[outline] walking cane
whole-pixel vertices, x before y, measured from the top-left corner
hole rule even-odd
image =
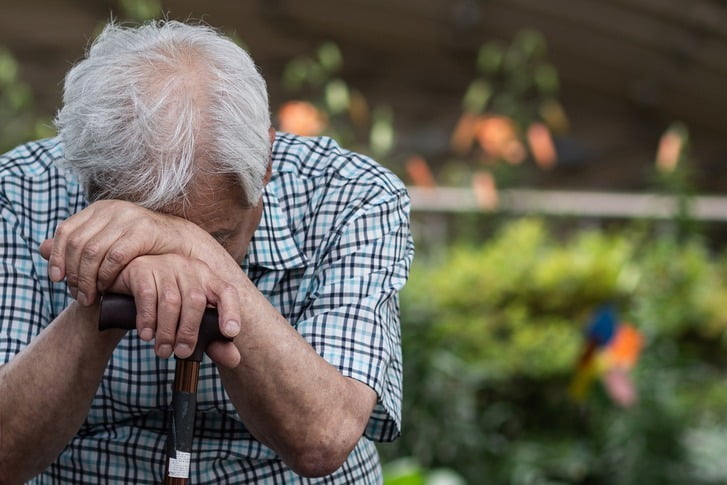
[[[164,478],[164,485],[186,485],[189,473],[196,406],[196,395],[200,364],[204,350],[211,341],[232,341],[232,339],[220,334],[217,310],[208,307],[204,312],[195,349],[192,355],[185,359],[176,358],[175,375],[166,448],[167,457]],[[132,297],[118,294],[105,294],[100,301],[99,330],[114,329],[136,329],[136,308]]]

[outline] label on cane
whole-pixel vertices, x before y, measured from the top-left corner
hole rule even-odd
[[[189,478],[189,472],[191,457],[191,453],[176,450],[176,459],[169,457],[168,473],[168,477],[175,478]]]

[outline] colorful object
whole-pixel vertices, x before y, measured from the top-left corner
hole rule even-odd
[[[415,155],[410,157],[407,160],[405,164],[406,170],[412,183],[417,187],[436,188],[437,184],[435,179],[426,161],[423,157]]]
[[[326,114],[317,108],[313,104],[303,101],[290,101],[281,106],[277,114],[279,122],[279,129],[284,132],[296,134],[302,136],[318,136],[328,127],[328,120]]]
[[[604,306],[597,310],[586,330],[584,347],[576,367],[576,371],[570,386],[570,394],[577,401],[584,401],[595,379],[600,378],[608,395],[615,403],[625,407],[633,405],[636,401],[637,395],[635,387],[630,377],[630,371],[637,362],[643,343],[642,335],[634,326],[626,322],[619,322],[616,312],[611,306]]]

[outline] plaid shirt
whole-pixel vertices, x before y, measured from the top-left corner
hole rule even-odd
[[[201,365],[190,483],[381,483],[380,463],[373,441],[395,440],[400,431],[401,361],[397,291],[404,285],[414,252],[408,220],[409,200],[405,189],[397,178],[371,160],[340,148],[329,138],[302,138],[279,133],[273,148],[273,177],[264,194],[264,213],[242,267],[257,287],[319,353],[343,374],[365,383],[375,390],[379,398],[362,438],[342,467],[332,475],[315,481],[296,476],[273,451],[251,437],[227,396],[213,364],[206,357]],[[26,144],[0,158],[0,189],[2,274],[0,282],[0,365],[12,359],[69,304],[70,296],[64,283],[52,283],[47,277],[47,263],[39,256],[38,245],[53,234],[57,224],[88,205],[76,179],[58,169],[55,163],[64,153],[57,138]],[[162,481],[168,410],[170,403],[175,361],[156,358],[152,346],[130,331],[114,351],[83,427],[44,473],[30,483],[116,483],[155,484]]]

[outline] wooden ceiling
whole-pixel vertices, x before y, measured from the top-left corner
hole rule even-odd
[[[429,75],[449,77],[456,84],[459,74],[467,72],[472,60],[466,58],[485,41],[494,38],[509,40],[519,30],[526,27],[537,29],[545,35],[551,55],[566,85],[579,87],[630,101],[643,108],[663,112],[664,116],[680,118],[727,133],[724,115],[727,105],[727,2],[714,0],[403,0],[280,0],[265,8],[272,18],[286,22],[300,31],[340,38],[355,44],[411,56],[421,61],[430,60],[433,66],[448,65],[441,57],[452,56],[461,62],[457,72],[435,70]]]

